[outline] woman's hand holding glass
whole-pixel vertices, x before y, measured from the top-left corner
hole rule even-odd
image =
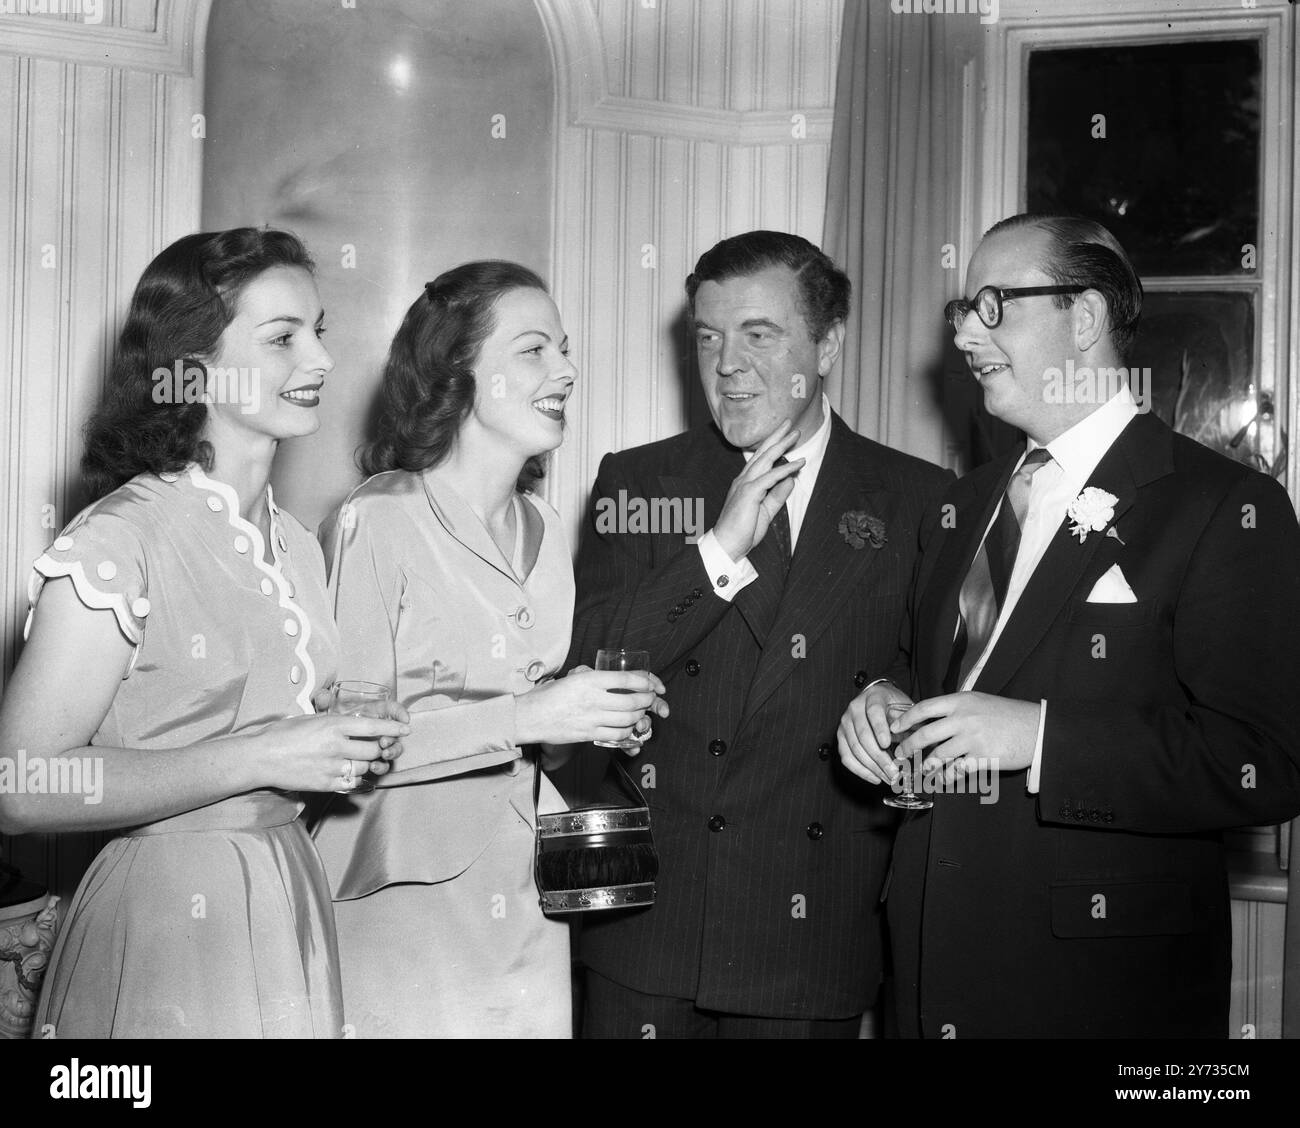
[[[386,773],[402,750],[401,738],[410,733],[409,714],[399,703],[386,700],[366,709],[370,715],[324,713],[296,716],[275,722],[253,739],[255,760],[253,765],[254,787],[270,787],[287,791],[333,792],[348,793],[358,790],[368,790],[366,776],[378,777]],[[329,707],[333,687],[315,698],[316,708]]]
[[[584,665],[571,670],[566,677],[545,683],[517,697],[516,714],[516,738],[519,744],[545,743],[556,745],[602,741],[622,741],[635,736],[637,728],[645,729],[650,712],[664,719],[670,714],[664,695],[666,690],[661,680],[650,671],[596,671]]]

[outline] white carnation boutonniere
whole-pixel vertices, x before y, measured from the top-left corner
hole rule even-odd
[[[1102,532],[1114,518],[1114,506],[1118,498],[1104,490],[1094,487],[1087,487],[1068,505],[1066,517],[1072,522],[1069,533],[1078,537],[1080,544],[1084,542],[1089,532]],[[1105,534],[1124,544],[1116,528],[1111,528]]]

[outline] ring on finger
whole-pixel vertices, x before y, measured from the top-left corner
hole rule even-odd
[[[354,765],[352,759],[344,759],[344,766],[341,778],[346,782],[350,782],[353,778],[354,774]]]

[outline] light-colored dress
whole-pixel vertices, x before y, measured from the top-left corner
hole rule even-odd
[[[359,486],[321,530],[341,637],[340,676],[388,684],[410,712],[412,732],[394,771],[369,795],[334,796],[314,833],[336,900],[346,1021],[359,1037],[571,1037],[569,926],[541,914],[532,871],[534,762],[515,744],[515,695],[558,673],[567,655],[574,597],[571,557],[555,510],[532,494],[515,498],[520,547],[507,561],[475,513],[436,469],[420,474],[397,471],[378,475]],[[542,776],[539,809],[546,813],[566,809],[553,785]]]
[[[304,807],[297,794],[259,790],[129,830],[109,842],[87,871],[63,924],[40,999],[33,1035],[64,1037],[341,1037],[343,1024],[335,935],[324,872],[299,815]],[[133,649],[132,664],[91,744],[142,749],[166,749],[256,730],[287,716],[313,712],[312,694],[333,678],[338,638],[326,601],[323,559],[314,538],[267,494],[274,564],[265,563],[262,532],[240,516],[235,492],[193,466],[184,475],[140,475],[79,514],[34,565],[32,604],[48,579],[68,576],[85,606],[110,610]]]

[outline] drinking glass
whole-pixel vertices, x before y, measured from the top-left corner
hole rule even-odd
[[[595,669],[601,671],[649,671],[649,652],[641,650],[632,650],[616,648],[606,648],[597,650]],[[632,735],[617,741],[594,740],[596,746],[628,750],[641,748],[642,742]],[[623,693],[632,693],[636,691],[618,689],[610,692]]]
[[[915,795],[912,786],[912,766],[907,759],[895,761],[902,765],[899,781],[891,787],[900,789],[893,793],[883,798],[884,805],[906,810],[919,810],[928,809],[933,806],[933,800]],[[919,726],[915,725],[900,733],[893,733],[893,723],[913,707],[911,703],[896,702],[886,705],[886,713],[891,731],[891,749],[898,747],[907,736]]]
[[[388,686],[372,682],[353,680],[341,680],[330,687],[329,706],[327,711],[331,714],[364,717],[384,717],[388,715],[385,703],[393,697]],[[367,772],[358,778],[355,791],[367,792],[375,790],[375,779]],[[364,760],[371,760],[374,756],[366,756]]]

